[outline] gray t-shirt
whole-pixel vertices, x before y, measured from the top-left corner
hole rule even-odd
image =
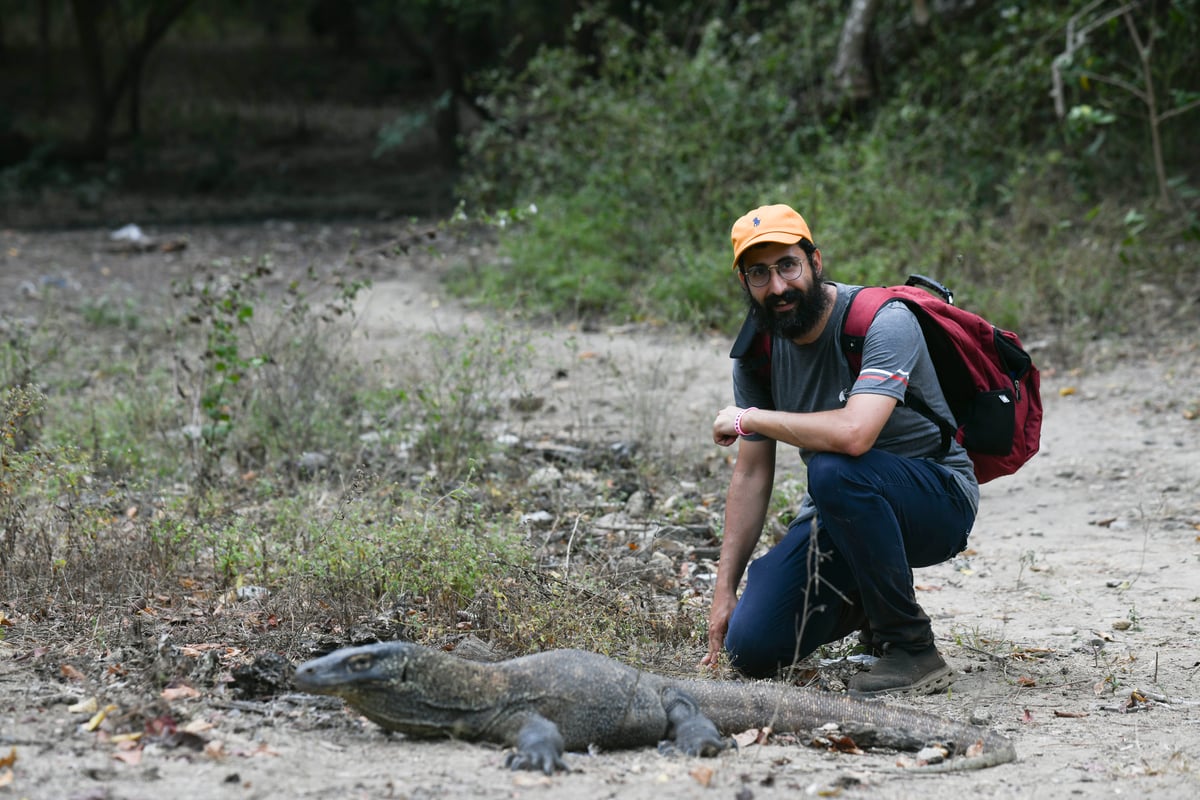
[[[939,426],[905,404],[906,396],[918,395],[937,416],[952,419],[917,319],[904,303],[895,300],[882,307],[867,331],[863,349],[862,368],[854,381],[840,343],[840,334],[851,294],[858,287],[836,284],[837,298],[829,321],[819,339],[803,347],[781,337],[772,337],[771,378],[769,387],[740,360],[734,361],[733,382],[736,405],[796,412],[811,412],[843,408],[848,396],[860,393],[884,394],[900,402],[879,435],[875,446],[898,455],[934,460],[950,470],[977,511],[979,500],[979,488],[970,458],[960,444],[954,441],[944,454]],[[813,452],[801,447],[800,455],[806,464]]]

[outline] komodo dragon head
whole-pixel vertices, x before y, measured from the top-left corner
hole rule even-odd
[[[483,678],[471,664],[443,653],[406,642],[383,642],[359,647],[345,648],[302,664],[296,671],[295,684],[304,692],[338,696],[371,720],[386,729],[420,737],[469,736],[470,716],[489,707]]]

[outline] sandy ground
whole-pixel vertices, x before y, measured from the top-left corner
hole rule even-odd
[[[552,777],[506,772],[499,749],[454,742],[414,742],[386,735],[336,704],[296,695],[268,704],[240,703],[210,695],[172,700],[177,717],[193,721],[198,749],[147,745],[135,760],[118,744],[80,729],[90,713],[71,709],[84,692],[29,665],[29,642],[12,633],[0,646],[0,798],[94,798],[477,797],[768,798],[804,795],[859,797],[1197,797],[1200,781],[1200,348],[1193,339],[1132,344],[1098,342],[1076,370],[1055,365],[1044,374],[1045,424],[1042,452],[1020,474],[984,486],[982,509],[966,553],[949,563],[917,572],[918,592],[958,680],[947,694],[907,701],[924,710],[960,719],[985,719],[1015,742],[1019,762],[979,771],[931,777],[895,771],[892,753],[836,754],[794,744],[751,746],[708,760],[663,757],[651,750],[570,756],[573,772]],[[542,424],[588,430],[598,441],[652,428],[678,442],[680,455],[721,470],[726,453],[708,443],[710,417],[729,395],[727,342],[716,338],[673,336],[645,329],[526,332],[544,339],[547,354],[528,380],[551,400]],[[380,271],[362,305],[361,339],[364,357],[383,363],[411,352],[416,333],[488,324],[481,313],[463,309],[439,290],[435,272],[400,260]],[[103,252],[101,231],[34,236],[5,233],[8,265],[15,247],[44,275],[77,280],[82,291],[124,275],[135,286],[147,285],[168,256],[137,256],[135,264]],[[283,228],[258,235],[308,252],[322,252],[314,231]],[[0,292],[21,291],[16,274],[0,273]],[[208,246],[218,251],[237,235],[213,231]],[[797,469],[799,459],[785,454],[780,469]],[[192,257],[204,249],[203,236],[193,235]]]

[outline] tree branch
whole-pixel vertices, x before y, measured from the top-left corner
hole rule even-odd
[[[1144,91],[1133,84],[1118,78],[1102,75],[1086,70],[1082,70],[1078,73],[1082,76],[1097,82],[1114,86],[1123,90],[1133,95],[1146,104],[1150,104],[1149,98]]]
[[[1200,98],[1179,107],[1161,113],[1158,117],[1159,122],[1180,115],[1200,106]]]

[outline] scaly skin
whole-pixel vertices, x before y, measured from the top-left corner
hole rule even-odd
[[[562,752],[584,750],[593,745],[607,749],[634,748],[671,740],[676,748],[692,755],[714,755],[730,744],[721,736],[765,725],[776,732],[808,732],[832,722],[861,745],[913,750],[938,741],[960,756],[973,746],[982,753],[912,770],[920,773],[982,768],[1016,760],[1012,742],[996,732],[906,708],[767,682],[675,680],[640,671],[598,654],[572,650],[555,650],[493,664],[475,663],[410,643],[389,642],[343,649],[299,666],[295,684],[306,693],[336,695],[381,727],[415,737],[451,737],[471,741],[488,741],[516,748],[507,761],[513,769],[566,770]]]

